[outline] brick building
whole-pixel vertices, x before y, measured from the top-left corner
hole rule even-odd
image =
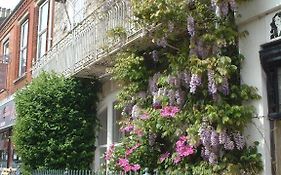
[[[51,22],[51,15],[49,15],[52,11],[52,0],[21,0],[15,8],[3,22],[0,26],[0,52],[1,57],[0,70],[0,142],[0,167],[15,167],[18,160],[18,157],[11,141],[11,137],[12,127],[15,121],[15,114],[14,93],[19,89],[25,86],[30,82],[32,77],[31,73],[32,63],[36,60],[43,56],[51,45]]]

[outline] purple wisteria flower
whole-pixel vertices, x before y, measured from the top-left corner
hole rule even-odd
[[[190,15],[187,19],[187,29],[190,36],[193,37],[195,34],[195,22],[193,17],[191,16]]]
[[[219,11],[221,16],[227,16],[227,15],[229,11],[228,1],[224,0],[221,2],[220,2],[218,6],[219,6]]]
[[[243,135],[242,135],[238,132],[234,133],[233,134],[233,138],[235,142],[236,146],[238,150],[242,150],[244,148],[245,144],[245,139]]]
[[[190,93],[193,93],[194,94],[197,88],[197,87],[201,85],[201,77],[200,76],[196,74],[192,74],[190,84],[189,85],[190,89]]]
[[[201,127],[199,130],[199,133],[200,139],[202,143],[205,147],[209,147],[211,144],[211,140],[210,142],[211,136],[211,131],[205,127]]]
[[[138,105],[134,105],[132,109],[132,116],[131,114],[132,119],[135,119],[139,117],[140,115],[141,110]]]
[[[219,144],[219,137],[218,133],[214,130],[213,131],[212,129],[210,138],[211,144],[211,146],[217,147]]]
[[[210,164],[214,164],[218,163],[218,158],[217,154],[216,154],[213,152],[211,152],[209,158],[209,160]]]
[[[157,92],[158,91],[158,87],[157,84],[158,80],[161,75],[160,73],[155,73],[153,77],[149,78],[149,90],[151,94],[153,94]]]
[[[184,105],[185,99],[185,92],[181,90],[176,90],[175,95],[176,100],[176,104],[180,107],[182,107]]]
[[[219,134],[219,142],[220,144],[224,144],[226,142],[227,134],[225,130],[224,130],[220,133]]]
[[[231,140],[230,136],[227,135],[226,138],[226,140],[224,144],[224,148],[227,150],[233,150],[235,147],[234,142]]]
[[[208,70],[208,74],[207,72],[208,76],[208,89],[209,93],[213,95],[217,93],[217,88],[214,78],[214,71],[212,70]]]

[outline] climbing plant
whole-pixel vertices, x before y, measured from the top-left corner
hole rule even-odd
[[[46,169],[88,169],[92,161],[95,148],[95,137],[97,128],[96,107],[98,100],[97,94],[99,91],[99,83],[95,80],[75,78],[68,78],[52,73],[43,73],[34,79],[30,85],[16,93],[15,100],[16,105],[17,119],[13,131],[13,141],[16,147],[17,151],[21,158],[24,174],[28,174],[32,170],[43,168]]]
[[[244,57],[238,53],[238,38],[244,33],[239,33],[235,21],[235,16],[237,8],[237,3],[243,3],[243,0],[142,0],[131,0],[137,23],[145,27],[152,42],[152,46],[144,50],[137,50],[133,47],[127,51],[118,55],[115,66],[111,70],[114,79],[122,84],[123,88],[119,95],[119,103],[117,107],[123,109],[122,131],[126,134],[119,146],[112,145],[105,154],[105,158],[109,163],[109,168],[113,170],[136,171],[142,168],[147,168],[152,172],[156,169],[167,174],[178,174],[183,172],[193,175],[237,175],[244,174],[257,175],[262,169],[261,154],[257,152],[257,143],[248,143],[242,131],[252,119],[255,109],[246,102],[259,99],[256,88],[241,83],[239,70]]]

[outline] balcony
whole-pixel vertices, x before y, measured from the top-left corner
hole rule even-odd
[[[110,5],[104,3],[74,28],[61,40],[55,45],[42,57],[33,64],[32,73],[33,77],[37,77],[42,71],[52,71],[63,74],[67,76],[71,76],[73,75],[83,77],[90,77],[94,75],[99,77],[105,75],[105,70],[111,63],[111,55],[123,48],[142,38],[144,32],[132,21],[134,17],[130,6],[126,0],[119,0]]]

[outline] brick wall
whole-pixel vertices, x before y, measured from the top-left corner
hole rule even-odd
[[[10,61],[8,66],[7,81],[7,85],[6,90],[0,93],[0,100],[1,100],[11,95],[19,89],[23,87],[31,81],[31,75],[32,61],[36,56],[37,29],[38,9],[34,0],[24,0],[21,4],[11,15],[9,19],[1,26],[0,31],[0,55],[4,54],[3,53],[3,42],[5,42],[7,38],[9,39]],[[28,35],[27,58],[27,63],[26,72],[24,76],[18,77],[19,62],[20,54],[20,35],[21,23],[24,18],[28,19]]]

